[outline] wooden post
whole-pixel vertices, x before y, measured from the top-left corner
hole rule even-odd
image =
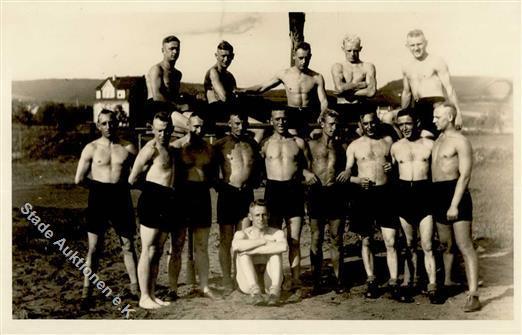
[[[304,42],[304,33],[305,13],[301,12],[289,12],[289,34],[291,42],[290,62],[290,66],[294,66],[294,62],[293,55],[294,57],[295,48],[299,43]]]

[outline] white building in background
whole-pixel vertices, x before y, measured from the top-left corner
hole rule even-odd
[[[93,121],[96,122],[98,114],[101,110],[106,109],[112,110],[117,112],[122,126],[129,125],[129,121],[134,119],[139,111],[143,109],[146,98],[146,86],[144,76],[131,76],[119,77],[113,76],[107,78],[96,87],[96,99],[93,106]]]

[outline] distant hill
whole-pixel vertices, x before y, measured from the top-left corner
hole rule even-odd
[[[12,81],[12,97],[16,99],[39,102],[46,101],[69,104],[74,104],[78,100],[79,104],[92,105],[95,100],[95,89],[104,79],[38,79],[40,80],[16,81]],[[181,91],[185,93],[196,94],[203,91],[203,84],[181,83]]]
[[[43,79],[39,80],[19,81],[12,81],[12,94],[13,98],[17,98],[23,100],[29,100],[38,102],[43,101],[50,101],[62,103],[76,103],[77,99],[80,104],[91,105],[95,99],[95,87],[103,80],[99,79]]]
[[[40,79],[42,80],[12,81],[12,90],[13,98],[38,102],[43,101],[51,101],[60,103],[73,104],[77,101],[81,104],[92,105],[95,99],[95,88],[105,79]],[[504,78],[471,76],[453,76],[452,81],[460,101],[494,100],[504,96],[509,96],[512,91],[512,81]],[[399,106],[402,89],[402,80],[394,80],[380,88],[375,98],[380,105],[386,105]],[[204,91],[202,84],[190,83],[181,83],[181,91],[193,95]],[[268,91],[263,96],[273,101],[285,101],[285,92],[281,89]]]
[[[452,76],[451,80],[458,97],[459,101],[464,103],[469,102],[496,100],[501,100],[505,97],[509,97],[512,93],[512,89],[513,85],[510,79],[495,77],[467,76]],[[392,81],[381,87],[376,95],[376,99],[383,105],[388,104],[394,106],[400,106],[400,96],[403,88],[402,79]]]

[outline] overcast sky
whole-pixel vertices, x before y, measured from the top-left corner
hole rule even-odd
[[[228,40],[236,48],[236,58],[230,68],[241,88],[265,81],[279,70],[289,66],[288,11],[306,11],[305,38],[312,46],[311,68],[323,74],[328,88],[333,88],[330,70],[332,63],[343,60],[344,56],[340,48],[343,35],[349,33],[361,35],[363,47],[360,59],[375,63],[379,88],[390,81],[401,77],[401,65],[411,57],[405,46],[405,34],[413,28],[423,29],[429,42],[428,51],[443,57],[448,64],[452,75],[485,75],[511,77],[519,73],[520,47],[520,8],[518,3],[402,3],[342,3],[316,4],[307,6],[258,4],[254,7],[244,5],[216,3],[203,3],[198,5],[154,3],[125,4],[83,3],[70,4],[60,3],[4,3],[2,22],[4,64],[7,77],[16,80],[51,78],[103,78],[114,74],[120,76],[145,74],[151,66],[161,60],[161,41],[164,36],[175,33],[181,40],[181,55],[176,66],[183,72],[183,81],[201,83],[206,71],[214,62],[215,47],[221,39]]]

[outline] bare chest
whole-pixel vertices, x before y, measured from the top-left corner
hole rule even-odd
[[[283,82],[287,91],[291,93],[300,94],[304,94],[308,93],[314,89],[316,85],[314,78],[311,76],[303,74],[290,74],[283,78]]]
[[[319,161],[334,164],[336,161],[339,154],[339,150],[338,150],[331,144],[326,145],[324,144],[311,144],[310,146],[313,162]]]
[[[124,164],[128,157],[128,152],[122,147],[118,145],[110,145],[109,147],[101,146],[97,146],[94,152],[93,157],[93,165],[102,167],[103,166],[109,166],[113,167],[120,166]]]
[[[212,154],[210,148],[206,147],[189,147],[183,148],[181,155],[181,159],[184,165],[188,167],[196,167],[201,168],[206,166],[210,164],[211,160],[211,156]]]
[[[397,149],[396,154],[397,161],[400,163],[412,162],[416,161],[423,162],[428,162],[431,154],[431,150],[427,147],[419,143],[404,143]]]
[[[358,163],[362,163],[372,161],[385,161],[389,154],[389,145],[383,140],[371,140],[366,142],[362,142],[355,152],[355,158],[357,159]]]
[[[251,145],[247,143],[243,142],[237,142],[239,143],[234,143],[226,146],[223,153],[225,160],[231,164],[241,163],[248,162],[253,162],[254,152]]]
[[[168,169],[172,168],[173,164],[173,158],[171,153],[166,149],[162,147],[156,149],[156,156],[153,161],[153,165],[159,167],[163,169]]]
[[[352,82],[362,82],[366,80],[366,74],[367,72],[363,65],[364,64],[354,64],[346,63],[344,64],[343,65],[343,76],[345,80],[347,83]]]
[[[429,62],[415,62],[417,63],[412,63],[408,68],[406,73],[408,78],[412,80],[420,81],[434,77],[436,74],[436,70],[433,65]]]
[[[172,92],[176,91],[179,89],[180,81],[179,75],[177,72],[165,71],[164,70],[163,77],[163,82],[166,89]]]
[[[268,160],[280,159],[291,160],[296,160],[299,153],[299,148],[295,142],[291,139],[286,139],[282,140],[274,140],[270,141],[267,145],[266,152],[266,156]]]
[[[436,166],[438,164],[442,164],[445,162],[458,158],[457,151],[455,147],[450,140],[446,139],[438,139],[435,143],[433,150],[433,162]]]

